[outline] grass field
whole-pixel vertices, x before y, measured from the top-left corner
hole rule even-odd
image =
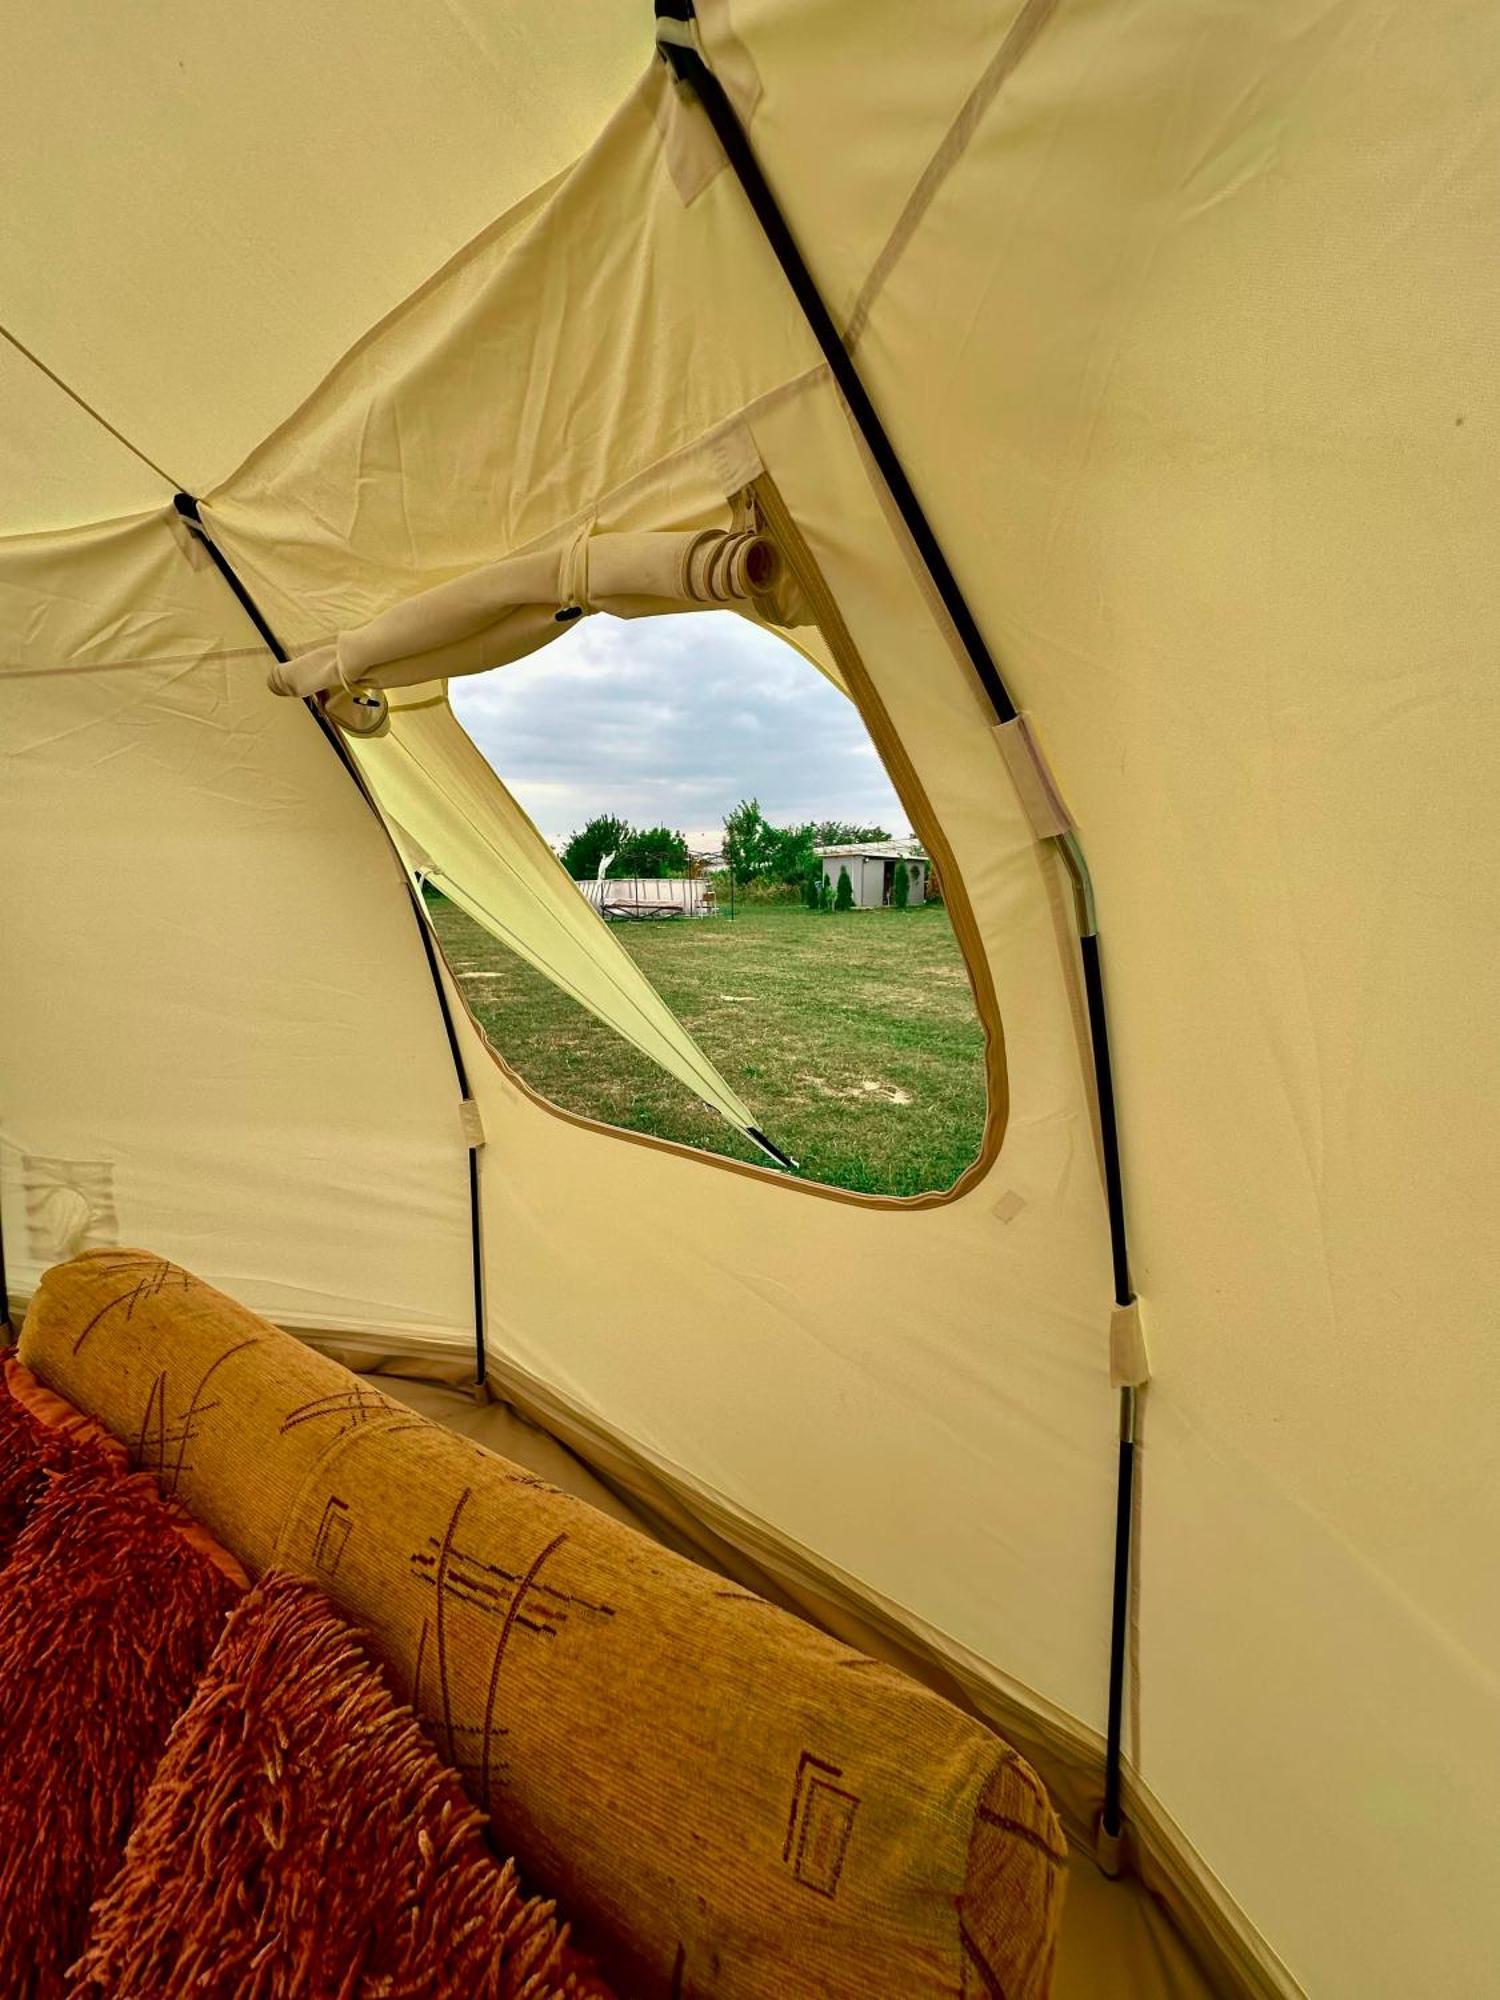
[[[944,908],[931,904],[905,912],[869,911],[836,916],[773,908],[703,920],[618,925],[615,934],[775,1142],[800,1162],[804,1177],[866,1192],[905,1195],[946,1188],[976,1156],[986,1109],[982,1037],[963,961]],[[447,956],[490,1040],[533,1089],[567,1110],[732,1157],[761,1160],[760,1154],[684,1088],[445,901],[431,896],[430,908]]]

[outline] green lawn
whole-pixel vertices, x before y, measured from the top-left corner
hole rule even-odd
[[[942,906],[829,915],[774,908],[701,920],[619,924],[614,933],[777,1144],[800,1162],[804,1177],[866,1192],[905,1195],[947,1188],[976,1155],[981,1141],[985,1107],[983,1040],[961,954]],[[445,901],[429,895],[435,927],[472,1008],[497,1048],[535,1090],[568,1110],[736,1158],[762,1160],[760,1154],[684,1088]]]

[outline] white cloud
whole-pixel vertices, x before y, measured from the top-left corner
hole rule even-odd
[[[479,747],[546,836],[557,842],[597,812],[613,812],[637,824],[666,823],[698,839],[717,839],[725,814],[743,797],[757,796],[768,819],[780,823],[832,818],[882,824],[899,836],[909,824],[855,708],[788,644],[730,614],[710,613],[625,622],[601,615],[581,622],[540,652],[489,674],[456,680],[450,690],[454,711]]]

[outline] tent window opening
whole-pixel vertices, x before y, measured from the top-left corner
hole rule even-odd
[[[814,563],[771,481],[759,478],[730,501],[729,526],[615,533],[585,523],[567,540],[499,560],[425,591],[274,666],[268,680],[278,695],[317,697],[338,726],[406,867],[425,888],[427,910],[465,997],[503,1063],[546,1105],[620,1131],[765,1164],[814,1184],[877,1198],[940,1198],[961,1186],[999,1133],[989,1116],[988,1062],[1000,1045],[997,1021],[974,1008],[982,984],[957,941],[974,935],[961,883],[920,846],[861,717],[861,700],[913,795],[919,790]]]
[[[640,981],[679,1036],[669,1055],[621,1016],[618,986],[602,995],[559,980],[543,952],[515,947],[445,873],[416,859],[435,932],[471,1010],[502,1060],[536,1096],[566,1113],[726,1158],[765,1164],[762,1137],[797,1163],[797,1178],[865,1195],[903,1197],[946,1192],[980,1153],[986,1121],[985,1038],[937,869],[914,834],[856,707],[796,646],[729,611],[667,617],[579,621],[542,652],[450,685],[451,710],[519,815],[556,858],[581,936],[606,942],[605,966]],[[700,1074],[720,1081],[717,1097],[697,1085]]]

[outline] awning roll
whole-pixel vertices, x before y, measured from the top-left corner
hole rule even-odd
[[[785,598],[786,569],[775,543],[756,530],[583,534],[562,549],[509,557],[414,597],[371,621],[273,668],[268,677],[273,693],[301,697],[360,686],[388,689],[486,671],[539,649],[576,617],[601,610],[627,618],[694,611],[710,607],[752,609],[774,624],[795,622]]]

